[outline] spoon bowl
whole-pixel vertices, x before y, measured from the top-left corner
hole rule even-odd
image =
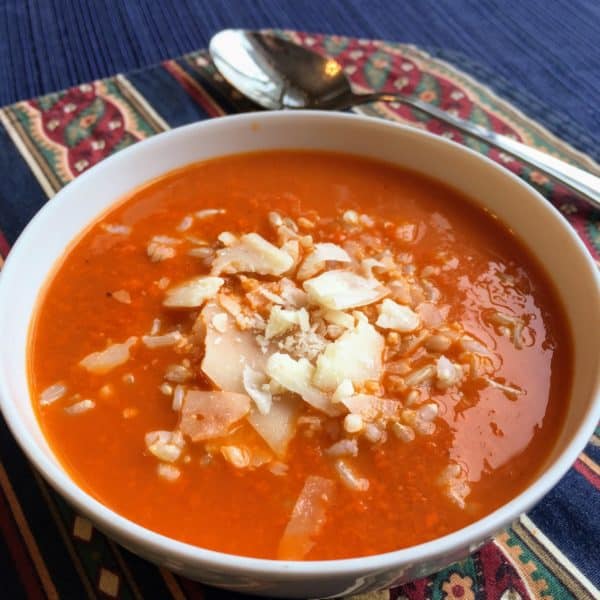
[[[286,108],[339,108],[340,99],[344,98],[349,101],[353,95],[350,84],[338,62],[279,37],[255,32],[229,29],[218,33],[210,40],[209,51],[214,64],[226,80],[246,96],[264,108],[274,110]]]
[[[362,94],[354,93],[341,65],[335,60],[298,45],[281,37],[265,33],[238,29],[228,29],[215,34],[209,43],[209,51],[216,68],[233,87],[260,106],[269,110],[286,109],[305,109],[344,110],[360,104],[377,101],[400,102],[431,116],[483,142],[515,156],[519,160],[553,178],[570,189],[595,208],[600,209],[600,178],[541,151],[472,123],[451,115],[440,109],[419,99],[404,95],[382,92]]]

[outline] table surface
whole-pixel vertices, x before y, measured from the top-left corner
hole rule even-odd
[[[596,47],[600,34],[600,0],[399,0],[389,2],[371,0],[173,0],[171,4],[153,0],[0,0],[0,106],[120,72],[126,72],[206,46],[211,34],[225,27],[272,27],[384,39],[415,44],[471,73],[560,137],[600,161],[600,151],[596,141],[600,136],[600,50]],[[576,537],[569,531],[570,551],[579,555],[581,549],[594,547],[592,531],[582,529]],[[563,519],[563,504],[556,502],[533,517],[543,525]],[[598,562],[591,552],[584,552],[582,568],[594,582],[598,582]],[[10,178],[10,159],[3,156],[4,176]],[[573,488],[573,495],[590,492],[588,487],[583,491]],[[599,226],[594,214],[588,222]],[[25,187],[22,196],[36,191]]]
[[[600,2],[593,0],[410,0],[392,2],[380,0],[176,0],[171,3],[145,0],[1,0],[0,12],[0,105],[64,88],[70,85],[137,68],[205,46],[213,32],[226,27],[276,27],[411,42],[428,49],[442,48],[448,53],[458,53],[473,63],[472,69],[483,66],[511,87],[542,103],[534,117],[544,116],[545,123],[575,145],[595,156],[599,155],[592,138],[600,136],[600,52],[597,44],[600,37]],[[565,116],[576,127],[566,135],[560,130]],[[522,98],[520,107],[527,109],[532,102]]]

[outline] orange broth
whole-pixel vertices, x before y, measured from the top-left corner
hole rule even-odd
[[[169,537],[210,549],[252,557],[276,558],[278,544],[303,483],[309,475],[332,476],[321,450],[328,434],[324,430],[299,433],[289,446],[285,477],[264,468],[238,470],[218,457],[207,465],[201,460],[204,451],[190,444],[185,451],[189,458],[177,481],[160,481],[156,474],[156,459],[145,451],[143,439],[148,431],[175,428],[179,418],[160,389],[165,368],[174,361],[171,349],[151,350],[140,345],[133,347],[131,360],[102,377],[89,373],[78,364],[84,356],[116,341],[147,333],[158,315],[164,324],[191,323],[190,317],[163,308],[160,278],[180,281],[202,272],[198,259],[180,251],[170,260],[150,263],[145,249],[154,235],[178,235],[176,228],[186,215],[205,208],[224,208],[227,213],[196,221],[186,234],[212,240],[224,230],[236,233],[257,232],[272,240],[266,216],[273,209],[293,219],[310,218],[317,224],[310,234],[323,241],[343,242],[348,235],[330,223],[347,209],[379,219],[371,232],[397,252],[409,251],[420,266],[429,265],[442,248],[461,259],[457,269],[440,273],[434,281],[450,308],[449,318],[459,320],[469,333],[486,342],[503,358],[496,377],[526,391],[515,398],[473,382],[464,384],[460,398],[447,391],[430,390],[442,416],[435,435],[418,437],[409,445],[389,434],[386,442],[360,453],[354,462],[370,480],[369,490],[358,493],[339,484],[324,525],[306,559],[310,560],[355,557],[401,549],[453,532],[486,515],[519,494],[540,471],[560,431],[570,391],[573,357],[566,317],[548,278],[521,242],[497,220],[456,191],[427,177],[363,158],[312,151],[281,151],[225,157],[185,167],[139,188],[96,222],[67,252],[41,295],[30,342],[30,382],[33,399],[56,381],[66,382],[71,396],[96,399],[95,409],[79,415],[65,414],[66,398],[42,408],[34,401],[39,421],[54,452],[78,485],[109,508],[135,522]],[[517,349],[480,316],[487,310],[500,307],[529,315],[522,348]],[[451,458],[467,470],[471,491],[464,509],[448,501],[435,479]],[[389,234],[394,226],[407,222],[420,224],[423,237],[409,248]],[[211,388],[199,372],[201,355],[189,355],[198,387]],[[113,222],[132,227],[129,235],[111,235],[100,225]],[[131,304],[116,302],[111,293],[124,289],[130,293]],[[124,382],[124,374],[134,374],[135,383]]]

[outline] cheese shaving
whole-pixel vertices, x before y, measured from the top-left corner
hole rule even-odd
[[[294,259],[285,251],[278,248],[256,233],[250,233],[241,236],[239,240],[235,240],[231,245],[218,251],[212,266],[211,275],[242,273],[258,273],[264,275],[281,275],[288,271],[294,264]]]
[[[302,358],[296,361],[287,354],[275,353],[268,358],[266,370],[268,375],[286,389],[299,394],[303,400],[318,410],[330,415],[334,416],[339,413],[339,409],[332,404],[328,396],[311,384],[315,369],[308,360]]]
[[[267,383],[267,377],[262,373],[253,369],[249,365],[245,365],[243,371],[243,384],[246,392],[254,402],[259,412],[264,415],[268,414],[271,408],[272,402],[272,394]]]
[[[303,331],[308,331],[310,327],[309,316],[307,311],[303,308],[296,310],[287,310],[275,305],[271,310],[265,333],[266,339],[270,339],[281,335],[287,331],[297,326]]]
[[[378,308],[379,312],[379,316],[375,324],[384,329],[391,329],[403,333],[411,332],[415,330],[420,326],[421,322],[419,315],[414,312],[410,307],[401,305],[390,299],[385,299]]]
[[[206,300],[214,298],[225,281],[219,277],[200,276],[189,280],[168,290],[163,305],[172,308],[196,308],[202,306]]]
[[[365,278],[350,271],[332,270],[304,282],[303,286],[312,302],[327,308],[341,310],[363,306],[376,302],[386,296],[389,291],[374,280]]]
[[[330,243],[318,243],[314,245],[313,250],[303,261],[298,270],[296,275],[299,280],[304,280],[314,276],[325,268],[327,261],[332,261],[346,263],[351,262],[351,258],[345,250],[336,244]]]
[[[314,385],[323,390],[333,391],[346,380],[359,383],[368,380],[379,380],[382,372],[382,356],[384,345],[384,339],[368,321],[359,320],[355,328],[344,333],[335,342],[329,343],[317,360],[316,369],[313,381]]]

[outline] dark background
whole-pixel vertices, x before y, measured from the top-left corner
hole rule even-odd
[[[504,80],[516,90],[525,92],[563,118],[567,117],[591,137],[600,136],[600,0],[208,0],[0,0],[0,105],[63,88],[70,85],[137,68],[205,46],[213,33],[222,28],[234,26],[251,28],[276,27],[336,33],[414,43],[429,49],[443,48],[447,58],[456,52],[459,65],[478,74],[477,65],[485,66],[490,74]],[[465,67],[465,58],[477,64]],[[526,110],[527,101],[519,103]]]

